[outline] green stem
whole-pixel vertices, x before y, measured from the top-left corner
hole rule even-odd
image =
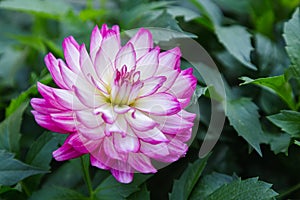
[[[94,193],[92,186],[91,179],[90,180],[89,166],[89,162],[88,158],[86,159],[83,158],[83,156],[80,157],[81,161],[82,168],[84,179],[85,181],[89,192],[90,198],[91,199],[93,199]]]
[[[30,191],[26,185],[22,180],[21,182],[21,186],[23,191],[24,191],[28,198],[29,197],[31,196],[31,192]]]
[[[294,192],[294,191],[298,191],[296,190],[300,189],[300,183],[299,183],[294,186],[290,188],[286,191],[282,193],[275,198],[280,199],[281,199],[286,196]]]

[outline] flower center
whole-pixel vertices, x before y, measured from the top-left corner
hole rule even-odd
[[[140,88],[143,87],[143,83],[140,80],[140,71],[135,71],[135,69],[130,70],[129,72],[126,65],[124,65],[119,71],[118,68],[115,72],[112,84],[111,85],[110,102],[114,105],[126,105],[130,106],[134,101],[138,95]]]

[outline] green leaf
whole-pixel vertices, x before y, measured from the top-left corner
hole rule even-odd
[[[223,15],[220,9],[216,4],[209,0],[192,0],[192,1],[199,10],[201,14],[202,15],[206,16],[210,21],[213,24],[207,26],[212,26],[212,27],[220,25],[222,23]]]
[[[232,177],[227,175],[214,172],[213,173],[205,176],[198,182],[192,194],[190,199],[193,200],[200,200],[208,198],[206,197],[208,196],[216,190],[225,184],[227,184],[233,181],[235,179]]]
[[[46,187],[41,190],[38,191],[33,193],[33,195],[28,199],[31,200],[42,200],[40,199],[47,200],[89,200],[89,199],[78,192],[70,189],[61,187],[54,186],[52,187]]]
[[[271,187],[272,185],[262,181],[258,181],[258,178],[251,178],[244,180],[240,180],[240,179],[232,182],[228,184],[225,184],[210,195],[206,198],[204,199],[209,200],[241,200],[245,199],[250,200],[259,200],[257,199],[265,200],[274,198],[277,194]]]
[[[277,43],[276,43],[267,37],[260,34],[255,34],[255,39],[254,37],[255,45],[255,51],[257,55],[256,57],[259,68],[262,73],[269,74],[269,76],[277,75],[279,74],[283,74],[286,67],[289,63],[289,60],[286,52],[282,47],[282,46]]]
[[[235,100],[231,100],[227,102],[227,107],[226,114],[229,120],[231,125],[234,127],[238,134],[244,138],[258,153],[260,155],[262,155],[260,147],[260,143],[263,143],[265,140],[259,119],[259,115],[257,110],[258,108],[250,99],[246,98],[242,98]]]
[[[291,141],[291,137],[290,135],[285,133],[275,134],[268,133],[267,135],[266,133],[266,137],[268,141],[265,143],[270,144],[271,150],[276,154],[280,153],[284,153],[287,157],[288,153],[288,149],[290,145]]]
[[[288,110],[283,110],[278,114],[272,115],[267,117],[272,123],[279,127],[284,131],[294,137],[300,138],[300,112]]]
[[[25,101],[30,97],[28,96],[37,94],[37,86],[35,85],[33,85],[25,91],[20,94],[19,96],[14,99],[12,99],[9,105],[6,109],[6,117],[10,116],[13,113],[22,105],[24,101]],[[47,75],[40,79],[39,81],[42,83],[47,84],[51,82],[52,78],[50,74],[47,74]]]
[[[47,170],[51,167],[49,165],[52,159],[52,151],[56,149],[58,144],[58,139],[52,134],[48,132],[46,132],[40,136],[32,145],[29,150],[26,157],[26,163],[39,167],[43,169]]]
[[[146,184],[143,184],[140,190],[134,193],[127,198],[129,200],[150,200],[150,193],[147,189]]]
[[[80,160],[80,158],[76,158],[68,161],[64,163],[57,169],[50,174],[47,174],[47,176],[43,184],[43,187],[48,187],[57,186],[69,188],[73,188],[83,180],[82,174],[82,170]]]
[[[167,10],[167,14],[168,13],[174,18],[179,17],[177,16],[181,16],[183,17],[185,21],[190,21],[200,16],[199,14],[192,10],[184,7],[176,6],[168,6]]]
[[[10,87],[14,86],[15,82],[15,78],[17,73],[20,69],[22,67],[21,63],[23,63],[26,55],[26,51],[22,50],[23,51],[13,49],[10,47],[9,47],[4,50],[4,51],[0,56],[1,56],[0,59],[0,84],[3,85],[10,86]]]
[[[11,185],[15,184],[25,178],[36,174],[47,173],[47,171],[28,165],[20,161],[13,158],[15,156],[11,153],[7,152],[4,150],[0,150],[0,185]]]
[[[80,19],[84,21],[96,19],[100,18],[106,14],[107,14],[107,10],[105,9],[96,9],[98,10],[92,9],[87,9],[80,11],[79,16]]]
[[[47,53],[46,52],[46,48],[42,38],[38,36],[32,35],[11,35],[11,37],[15,39],[21,43],[22,44],[31,47],[40,52],[43,54]]]
[[[297,8],[292,17],[289,21],[285,23],[284,28],[284,32],[283,36],[285,40],[287,46],[286,47],[287,52],[291,60],[292,65],[291,67],[293,71],[295,76],[299,78],[300,76],[300,33],[300,17],[299,8]]]
[[[136,174],[135,175],[132,183],[127,184],[123,184],[119,182],[112,176],[111,175],[104,180],[100,184],[95,190],[95,195],[98,199],[105,200],[116,199],[116,200],[120,199],[124,199],[136,192],[139,191],[139,186],[143,183],[149,178],[152,177],[148,175]]]
[[[229,52],[232,55],[243,64],[250,69],[255,70],[257,70],[256,66],[255,66],[251,63],[250,54],[253,49],[252,45],[251,44],[251,34],[245,29],[247,28],[237,25],[231,25],[233,26],[226,27],[216,26],[215,32],[219,40]]]
[[[48,0],[32,0],[28,1],[18,0],[6,0],[1,2],[0,3],[0,8],[2,8],[10,10],[18,11],[35,14],[35,15],[57,19],[61,16],[67,13],[67,12],[70,8],[70,6],[65,2],[61,0],[54,1]]]
[[[145,17],[145,15],[148,15],[154,12],[154,10],[156,10],[164,8],[168,5],[172,4],[174,2],[161,1],[159,2],[154,2],[148,3],[136,4],[139,6],[134,6],[134,7],[128,10],[126,9],[124,13],[121,13],[122,16],[120,18],[122,25],[123,28],[129,28],[136,27],[138,21],[139,21]]]
[[[18,153],[19,151],[19,141],[21,136],[20,132],[22,117],[24,111],[28,104],[28,102],[23,102],[20,106],[16,111],[2,122],[0,124],[0,149],[4,149],[10,152],[13,152]]]
[[[170,199],[175,200],[184,200],[188,199],[194,187],[202,173],[205,167],[209,156],[204,157],[206,158],[200,159],[199,159],[192,164],[189,164],[189,165],[185,170],[178,181],[176,179],[173,185],[172,193],[170,195]]]
[[[283,99],[291,109],[296,109],[296,107],[293,96],[293,92],[291,87],[289,83],[285,78],[284,75],[280,75],[280,76],[269,77],[265,78],[259,78],[254,80],[250,78],[246,77],[241,77],[240,79],[244,81],[246,81],[240,85],[250,84],[250,83],[258,85],[263,87],[274,93],[275,93]]]

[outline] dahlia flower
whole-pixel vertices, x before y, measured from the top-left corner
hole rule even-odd
[[[32,112],[37,123],[41,126],[55,132],[68,134],[64,144],[53,153],[53,157],[58,161],[69,160],[89,153],[91,165],[102,169],[109,170],[119,182],[128,183],[132,181],[134,172],[147,173],[154,173],[158,170],[152,164],[153,160],[169,163],[177,160],[186,153],[188,147],[186,143],[190,138],[195,115],[184,110],[188,104],[196,86],[196,80],[192,73],[192,69],[180,70],[180,63],[181,53],[179,47],[167,51],[161,52],[159,47],[153,47],[152,35],[149,30],[142,28],[123,46],[121,45],[119,29],[116,25],[109,29],[106,24],[100,29],[96,26],[91,33],[89,54],[84,44],[79,45],[72,36],[66,37],[62,43],[65,60],[57,59],[50,53],[45,56],[45,63],[52,76],[54,81],[59,88],[53,88],[37,82],[38,90],[43,98],[33,98],[30,103],[34,109]]]

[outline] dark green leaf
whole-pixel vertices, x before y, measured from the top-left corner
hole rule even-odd
[[[22,67],[21,63],[25,61],[24,60],[26,55],[26,51],[22,51],[13,49],[9,47],[7,48],[6,48],[0,58],[0,84],[1,84],[12,87],[13,86],[15,82],[15,78],[17,73],[20,69]]]
[[[278,114],[272,115],[267,117],[270,121],[287,133],[291,135],[293,137],[295,137],[299,138],[300,136],[300,113],[296,111],[287,110],[283,110]]]
[[[266,137],[268,141],[265,143],[270,144],[271,150],[276,154],[280,153],[284,153],[287,157],[288,153],[288,149],[290,145],[291,141],[291,137],[290,135],[285,133],[275,134],[268,133],[267,135],[266,133]]]
[[[262,155],[260,147],[260,142],[261,144],[265,140],[259,119],[259,115],[257,111],[257,106],[249,99],[245,98],[241,98],[236,100],[231,100],[227,102],[227,107],[226,114],[229,120],[231,125],[234,127],[238,134],[244,138],[259,154],[260,155]]]
[[[247,67],[254,70],[257,70],[256,66],[254,66],[251,62],[250,58],[250,54],[253,49],[252,45],[251,44],[251,34],[247,31],[245,27],[235,25],[227,27],[216,26],[216,30],[215,31],[217,36],[219,40],[229,52],[232,55],[243,64]]]
[[[150,200],[150,193],[147,189],[146,184],[144,184],[142,185],[140,190],[134,193],[128,197],[128,200]]]
[[[33,195],[28,199],[31,200],[42,200],[40,199],[47,200],[88,200],[90,199],[86,197],[76,191],[66,188],[59,187],[55,186],[51,187],[46,187],[41,190],[38,191],[33,193]]]
[[[282,47],[282,46],[276,43],[267,37],[260,34],[256,34],[255,37],[255,50],[257,55],[258,65],[261,72],[267,74],[270,76],[278,75],[279,74],[283,74],[286,67],[289,63],[289,60],[287,56],[286,52]]]
[[[46,132],[40,136],[32,145],[29,150],[26,157],[26,163],[48,170],[50,168],[49,164],[52,159],[52,151],[56,149],[58,144],[58,139],[52,134],[48,132]]]
[[[27,101],[30,95],[37,94],[37,89],[36,85],[33,85],[25,91],[20,94],[19,96],[14,99],[12,99],[9,105],[6,109],[6,117],[10,116],[13,113],[21,106],[24,101]],[[45,76],[40,80],[39,80],[40,82],[45,84],[50,83],[50,82],[52,79],[50,75],[49,74]]]
[[[285,79],[284,75],[280,75],[280,76],[269,77],[265,78],[259,78],[254,80],[247,77],[241,77],[240,79],[244,81],[246,81],[240,85],[242,85],[252,83],[263,87],[269,90],[270,91],[275,93],[283,99],[291,109],[296,109],[296,107],[293,96],[293,92],[291,87],[288,81],[286,80]]]
[[[134,177],[134,181],[129,184],[123,184],[119,182],[112,176],[107,177],[96,189],[95,194],[98,199],[104,200],[117,199],[115,200],[122,199],[123,199],[129,196],[135,192],[139,191],[139,186],[146,181],[146,180],[151,177],[149,175],[135,174]]]
[[[0,185],[11,185],[15,184],[21,180],[25,178],[36,174],[47,173],[47,171],[28,165],[18,160],[14,159],[14,155],[11,153],[7,152],[3,150],[0,150]]]
[[[198,182],[190,199],[193,200],[199,200],[206,199],[209,195],[222,186],[231,182],[234,180],[233,177],[227,175],[214,172],[214,173],[205,176]]]
[[[201,15],[203,15],[207,17],[211,22],[213,24],[210,26],[217,26],[221,24],[222,23],[223,15],[220,9],[212,1],[208,0],[192,0],[192,1],[197,7],[200,11]]]
[[[170,199],[175,200],[187,200],[191,194],[192,191],[194,187],[202,173],[205,167],[209,156],[204,157],[206,158],[200,159],[199,159],[195,162],[187,167],[181,176],[179,180],[175,180],[174,184],[173,185],[172,193],[170,195]]]
[[[242,180],[237,180],[230,183],[224,185],[218,189],[206,198],[206,200],[245,200],[257,200],[259,199],[264,200],[271,199],[277,195],[277,193],[272,189],[271,188],[272,185],[262,181],[258,181],[258,178],[248,178],[250,179]]]
[[[77,159],[73,159],[68,161],[61,166],[50,174],[47,174],[46,180],[45,181],[43,185],[45,187],[59,186],[69,188],[76,186],[79,182],[83,180],[82,174],[82,170],[80,160],[78,157]]]
[[[28,104],[28,102],[23,102],[16,111],[2,122],[0,124],[0,149],[4,149],[10,152],[13,152],[18,153],[20,147],[19,146],[19,141],[21,136],[20,131],[23,113]]]
[[[291,68],[293,68],[294,74],[295,76],[299,78],[300,76],[300,53],[299,55],[300,49],[300,33],[299,35],[300,29],[300,18],[299,7],[294,13],[292,17],[289,21],[285,23],[284,28],[284,32],[283,36],[284,36],[287,46],[286,47],[287,52],[291,60],[292,64]]]

